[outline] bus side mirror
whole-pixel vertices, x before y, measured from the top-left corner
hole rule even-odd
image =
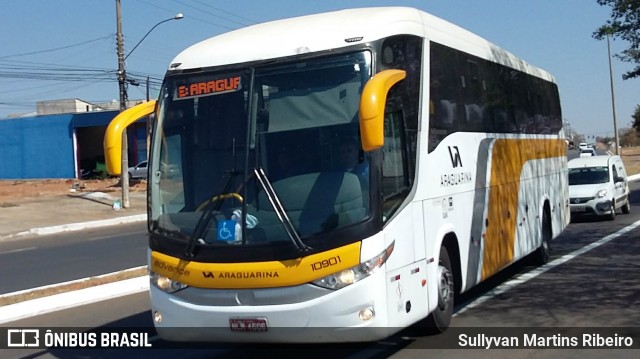
[[[103,148],[105,156],[105,161],[107,172],[112,175],[120,175],[122,170],[122,141],[123,133],[128,126],[137,120],[154,112],[156,101],[152,100],[138,105],[121,112],[110,122],[105,133]]]
[[[373,76],[365,85],[363,89],[360,101],[359,116],[359,122],[362,141],[362,148],[366,153],[381,148],[384,144],[384,121],[385,105],[388,92],[395,84],[406,77],[406,72],[402,70],[397,70],[391,69],[382,71]]]

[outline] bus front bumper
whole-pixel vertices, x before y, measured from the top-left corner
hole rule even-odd
[[[363,281],[314,299],[285,305],[239,306],[211,306],[191,303],[182,299],[175,295],[168,294],[151,285],[150,290],[153,320],[158,334],[162,339],[172,341],[205,342],[306,343],[335,342],[357,342],[372,341],[388,337],[399,329],[387,327],[384,281],[374,278],[383,274],[378,272]]]

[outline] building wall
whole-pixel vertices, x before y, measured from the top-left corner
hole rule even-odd
[[[119,111],[102,111],[95,112],[39,116],[0,120],[0,179],[68,178],[76,178],[76,174],[88,160],[94,164],[104,160],[102,146],[106,127]],[[130,167],[146,158],[145,119],[141,119],[129,127],[129,161]],[[74,157],[74,150],[73,135],[75,131],[76,137],[76,152]]]
[[[73,158],[73,142],[72,137],[71,114],[59,115],[41,116],[26,118],[0,120],[0,179],[60,178],[73,178],[75,174]]]

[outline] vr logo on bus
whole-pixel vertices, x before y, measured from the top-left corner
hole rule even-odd
[[[448,148],[453,168],[462,167],[462,163],[461,158],[459,151],[458,146],[448,146]],[[456,154],[453,153],[452,148],[454,149],[455,153]]]

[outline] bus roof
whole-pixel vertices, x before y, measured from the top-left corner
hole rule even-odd
[[[374,7],[342,10],[273,21],[259,24],[231,31],[205,40],[191,46],[182,52],[173,60],[169,70],[180,70],[211,67],[287,57],[302,53],[330,50],[373,41],[392,35],[405,34],[420,36],[441,44],[452,47],[482,58],[502,64],[550,81],[554,81],[553,77],[545,71],[530,65],[507,51],[460,27],[415,8],[401,7]]]

